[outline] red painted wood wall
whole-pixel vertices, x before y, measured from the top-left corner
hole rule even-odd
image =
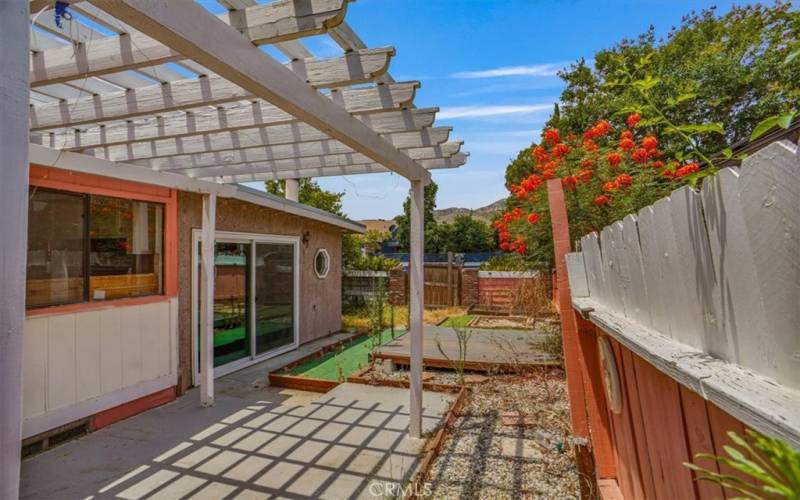
[[[547,182],[556,255],[557,285],[553,295],[559,299],[567,374],[574,434],[591,439],[598,480],[616,480],[616,489],[601,488],[604,495],[611,489],[627,499],[709,499],[738,497],[739,493],[725,490],[713,483],[695,480],[693,473],[682,464],[693,461],[711,470],[719,470],[716,461],[694,461],[697,453],[725,455],[723,447],[732,444],[726,433],[733,431],[742,436],[746,425],[663,373],[577,313],[571,306],[564,255],[570,251],[569,230],[560,181]],[[622,403],[620,413],[613,413],[609,404],[599,358],[597,343],[600,336],[607,338],[612,347],[621,388]],[[723,466],[722,473],[739,475]]]

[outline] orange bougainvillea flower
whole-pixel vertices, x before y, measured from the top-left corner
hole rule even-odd
[[[643,148],[649,151],[655,150],[658,144],[658,141],[655,136],[649,135],[642,139],[641,144]]]
[[[582,168],[587,168],[587,169],[592,167],[595,165],[595,161],[591,159],[583,159],[580,164]]]
[[[501,241],[500,248],[501,250],[505,252],[508,252],[510,249],[510,244],[506,241],[502,242]]]
[[[565,189],[569,191],[574,191],[575,187],[577,183],[577,178],[574,176],[569,175],[571,176],[565,176],[562,180],[562,184]]]
[[[593,170],[583,169],[578,172],[578,176],[582,182],[587,183],[590,181],[593,175]]]
[[[635,143],[632,139],[624,138],[620,140],[619,145],[620,149],[624,150],[625,151],[629,151],[635,147]]]
[[[540,219],[540,215],[537,213],[532,213],[528,215],[527,220],[529,224],[534,224],[538,223]]]
[[[639,113],[633,113],[629,115],[627,119],[627,123],[628,127],[633,128],[638,124],[641,119],[641,117]]]
[[[613,167],[619,165],[622,159],[621,155],[616,152],[612,152],[607,155],[607,160],[609,164]]]
[[[554,128],[550,128],[545,131],[544,136],[544,141],[551,145],[554,145],[560,142],[560,136],[558,130]]]
[[[645,163],[648,158],[648,152],[645,148],[641,148],[634,150],[631,154],[631,158],[637,163]]]
[[[561,143],[557,143],[554,147],[551,153],[555,158],[562,157],[570,152],[570,148],[567,144]]]
[[[623,173],[618,176],[614,182],[616,183],[618,187],[623,188],[627,187],[631,185],[633,181],[633,178],[628,174]]]
[[[542,179],[547,180],[551,179],[555,177],[555,170],[553,169],[547,169],[542,172]]]
[[[671,180],[675,178],[675,172],[667,168],[668,169],[664,169],[661,173],[661,176]]]
[[[665,165],[663,161],[658,160],[653,162],[652,161],[651,167],[654,168],[658,169],[662,169]]]
[[[592,152],[597,150],[598,146],[596,142],[595,142],[590,138],[585,138],[582,143],[583,147],[588,151]]]
[[[691,163],[677,169],[675,173],[675,177],[683,177],[699,171],[699,165],[696,163]]]
[[[615,181],[611,181],[604,183],[602,186],[602,190],[605,192],[611,192],[619,188],[619,184]]]
[[[630,130],[624,130],[620,135],[620,140],[625,139],[629,139],[633,140],[634,136],[633,137],[633,132]]]
[[[610,199],[608,196],[604,195],[598,195],[593,201],[594,205],[599,206],[607,205],[609,203]]]
[[[608,121],[606,120],[600,120],[594,127],[594,129],[598,135],[599,136],[600,136],[607,134],[610,130],[610,125]]]
[[[543,163],[549,160],[549,156],[545,148],[541,146],[537,146],[533,148],[531,153],[537,162]]]

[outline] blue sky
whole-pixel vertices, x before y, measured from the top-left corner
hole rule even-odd
[[[509,160],[537,137],[563,87],[555,71],[582,57],[592,60],[594,52],[627,37],[634,37],[654,25],[659,35],[665,35],[690,10],[716,5],[723,12],[733,3],[727,1],[645,0],[598,1],[568,0],[559,1],[439,0],[359,0],[348,7],[347,20],[369,47],[394,46],[397,51],[389,69],[396,80],[419,80],[423,83],[414,103],[420,107],[437,106],[441,109],[435,124],[454,126],[451,138],[465,140],[463,150],[471,153],[468,163],[459,169],[434,171],[433,178],[439,185],[438,208],[457,206],[476,208],[505,197],[504,170]],[[319,179],[324,188],[345,192],[344,209],[352,219],[387,218],[400,214],[409,184],[395,174],[366,175]],[[326,37],[315,37],[308,45],[318,56],[335,55],[338,51]]]

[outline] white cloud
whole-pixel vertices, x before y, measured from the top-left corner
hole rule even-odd
[[[436,117],[440,119],[473,118],[528,114],[552,110],[552,104],[536,104],[534,105],[485,105],[450,107],[442,108]]]
[[[485,70],[457,72],[451,75],[452,77],[462,79],[490,78],[514,76],[537,76],[541,77],[550,76],[556,76],[559,69],[563,68],[563,64],[557,63],[550,63],[548,64],[502,67]]]

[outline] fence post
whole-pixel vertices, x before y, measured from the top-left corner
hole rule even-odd
[[[588,478],[588,484],[581,483],[581,493],[584,499],[595,494],[589,489],[596,483],[595,472],[605,478],[616,477],[616,469],[609,431],[607,412],[603,403],[603,414],[597,399],[604,396],[595,392],[591,382],[591,375],[600,376],[599,372],[589,374],[586,360],[581,347],[575,312],[572,307],[565,257],[571,250],[569,227],[563,188],[560,179],[548,180],[547,188],[554,246],[556,285],[554,296],[560,313],[564,358],[570,403],[572,430],[578,444],[583,440],[587,445],[576,444],[575,448],[576,460],[581,474]]]
[[[452,306],[454,305],[453,294],[452,272],[453,262],[453,252],[447,252],[447,305]]]

